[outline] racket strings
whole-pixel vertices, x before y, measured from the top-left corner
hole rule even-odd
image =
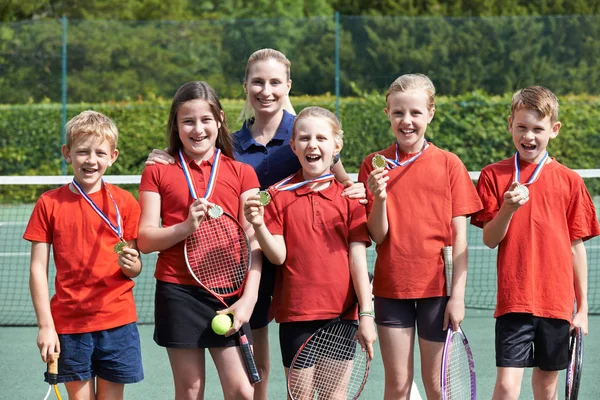
[[[348,323],[336,323],[316,333],[309,341],[298,355],[291,366],[288,384],[291,398],[295,400],[304,399],[353,399],[362,390],[368,369],[368,361],[366,353],[361,351],[359,344],[355,339],[357,332],[356,326]]]
[[[240,288],[245,278],[249,263],[249,244],[246,236],[241,226],[229,217],[225,215],[218,218],[204,220],[200,226],[186,241],[186,257],[191,271],[205,286],[221,295],[232,294]]]
[[[448,350],[445,377],[445,398],[449,400],[471,400],[473,395],[473,390],[471,377],[472,363],[464,344],[462,335],[454,333]]]

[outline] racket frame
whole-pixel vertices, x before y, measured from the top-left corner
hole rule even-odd
[[[359,302],[355,299],[350,306],[346,309],[337,317],[330,321],[322,327],[318,329],[303,343],[296,353],[293,359],[288,372],[286,385],[289,399],[292,400],[299,400],[295,398],[294,399],[291,387],[291,380],[292,374],[295,368],[293,367],[300,355],[303,349],[307,346],[309,342],[321,332],[330,327],[337,324],[347,325],[351,325],[357,329],[359,324],[357,320],[345,320],[341,318],[347,315]],[[366,356],[366,361],[365,374],[362,382],[358,390],[353,399],[357,399],[362,392],[366,383],[369,373],[371,360]],[[370,283],[372,286],[373,274],[369,272],[368,274]],[[357,338],[353,339],[358,342]]]
[[[184,245],[184,251],[186,266],[190,274],[199,285],[217,299],[227,308],[230,307],[223,298],[239,295],[243,290],[247,278],[247,274],[250,269],[252,258],[251,250],[249,240],[238,220],[224,211],[217,219],[228,218],[235,222],[239,226],[240,231],[244,233],[243,237],[246,242],[248,250],[248,261],[245,276],[239,288],[227,294],[219,294],[211,289],[199,279],[190,266],[187,249],[188,239],[186,238]],[[241,353],[249,380],[253,384],[260,382],[261,378],[257,368],[252,349],[246,334],[243,334],[241,327],[237,332]]]
[[[576,400],[578,396],[583,364],[583,332],[581,328],[574,328],[571,332],[570,336],[569,355],[569,361],[566,372],[565,399],[568,400]]]
[[[449,350],[454,335],[459,335],[466,352],[469,366],[469,370],[471,386],[471,400],[476,400],[476,376],[474,366],[474,361],[472,352],[466,336],[460,325],[455,332],[449,322],[447,333],[446,340],[444,345],[440,376],[441,398],[443,400],[453,400],[448,397],[446,381],[447,375],[447,367],[449,360]]]

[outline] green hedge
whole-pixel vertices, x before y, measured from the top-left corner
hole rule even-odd
[[[507,129],[510,97],[489,97],[479,92],[455,97],[441,97],[437,99],[436,114],[427,132],[427,138],[440,147],[456,153],[470,170],[479,170],[486,165],[512,155],[515,150]],[[61,167],[61,109],[59,105],[32,105],[28,106],[0,106],[0,175],[60,175]],[[85,109],[94,109],[113,118],[120,130],[119,159],[109,170],[110,175],[140,174],[147,155],[152,149],[166,147],[166,123],[169,105],[167,101],[69,105],[68,119]],[[550,143],[549,150],[552,156],[571,168],[578,169],[600,168],[600,132],[598,128],[600,117],[600,98],[573,96],[561,99],[560,117],[563,127],[558,137]],[[356,98],[342,98],[340,109],[346,143],[341,154],[348,172],[356,172],[365,156],[392,143],[394,139],[383,111],[385,104],[383,94],[374,94]],[[296,97],[292,99],[297,111],[309,105],[318,105],[335,110],[335,99],[330,96],[315,97]],[[223,101],[230,129],[234,131],[242,124],[236,119],[243,105],[243,101]],[[35,198],[37,191],[0,187],[4,201]]]

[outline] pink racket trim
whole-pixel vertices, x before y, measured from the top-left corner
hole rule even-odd
[[[461,327],[454,333],[451,323],[449,324],[443,354],[440,377],[441,395],[442,400],[458,400],[462,399],[471,400],[476,400],[476,378],[472,353],[466,337]],[[463,359],[456,359],[452,357],[453,351],[453,345],[457,345],[462,346],[464,352]],[[455,388],[451,383],[457,379],[457,374],[461,383],[459,387]],[[457,362],[462,365],[456,365]],[[466,377],[467,373],[470,376]],[[459,341],[456,342],[457,337]]]

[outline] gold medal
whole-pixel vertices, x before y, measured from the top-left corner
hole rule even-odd
[[[222,216],[223,214],[223,210],[220,206],[215,204],[208,210],[208,214],[212,219],[216,219]]]
[[[259,203],[263,206],[267,206],[270,202],[271,200],[271,196],[268,191],[264,190],[258,192],[259,199]]]
[[[378,154],[374,156],[372,160],[372,166],[377,169],[386,167],[387,163],[387,162],[385,157],[379,154]]]
[[[524,200],[527,200],[529,196],[529,190],[526,185],[518,184],[515,190]]]
[[[124,241],[119,241],[114,247],[114,252],[119,255],[123,254],[123,250],[127,245],[128,247],[128,243]]]

